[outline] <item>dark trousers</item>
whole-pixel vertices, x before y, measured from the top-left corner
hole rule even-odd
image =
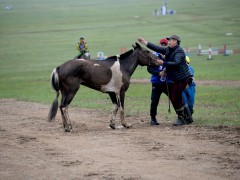
[[[168,97],[168,91],[166,83],[162,84],[158,84],[152,83],[152,89],[151,98],[150,115],[153,118],[155,118],[157,114],[157,108],[159,103],[160,97],[162,93],[166,94]],[[170,95],[172,94],[169,91]],[[169,90],[171,89],[169,86]],[[170,86],[172,85],[167,85]]]
[[[176,112],[177,111],[182,111],[184,107],[182,100],[182,93],[183,91],[186,87],[188,83],[188,79],[184,80],[183,80],[176,82],[175,81],[171,87],[170,86],[171,90],[171,99],[173,106]]]

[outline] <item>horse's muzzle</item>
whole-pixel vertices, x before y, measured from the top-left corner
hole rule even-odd
[[[148,65],[151,66],[159,66],[158,62],[156,58],[153,58],[151,61],[150,60]]]

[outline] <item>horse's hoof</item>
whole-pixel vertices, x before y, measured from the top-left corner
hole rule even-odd
[[[70,132],[72,128],[72,125],[70,124],[66,125],[64,128],[65,132]]]
[[[112,129],[115,129],[115,124],[113,123],[109,125]]]
[[[65,132],[70,132],[70,129],[66,128],[65,129],[64,128]]]
[[[131,128],[133,126],[130,124],[124,124],[122,125],[126,128]]]

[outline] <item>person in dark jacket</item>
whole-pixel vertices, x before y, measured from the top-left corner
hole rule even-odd
[[[156,67],[148,66],[147,69],[150,74],[152,74],[151,77],[152,89],[151,96],[150,115],[151,118],[150,123],[152,125],[159,125],[159,123],[156,118],[157,113],[157,109],[159,102],[161,94],[164,93],[168,96],[169,95],[169,91],[166,83],[170,84],[168,85],[172,84],[172,81],[167,78],[161,78],[162,73],[165,73],[162,71],[165,71],[165,67],[161,65],[158,67]],[[167,47],[168,45],[168,41],[166,38],[162,38],[160,41],[160,46],[163,47]],[[163,60],[165,58],[164,55],[160,54],[155,52],[154,55],[156,55],[158,58]]]
[[[145,45],[150,49],[154,51],[162,54],[166,56],[164,60],[158,60],[158,64],[166,67],[166,73],[169,78],[173,81],[173,85],[171,87],[171,98],[172,104],[178,116],[176,123],[173,124],[177,126],[180,125],[189,124],[188,121],[192,121],[192,117],[191,114],[189,114],[185,116],[184,113],[184,106],[182,100],[182,93],[185,88],[186,88],[190,74],[190,72],[187,64],[185,58],[185,54],[184,50],[180,47],[180,41],[181,43],[180,37],[176,35],[172,35],[171,37],[167,38],[169,42],[169,46],[167,47],[161,47],[153,44],[145,40],[144,38],[140,37],[138,39],[139,42]],[[189,117],[189,119],[184,119],[184,117]]]

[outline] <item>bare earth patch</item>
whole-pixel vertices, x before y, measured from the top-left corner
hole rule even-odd
[[[0,99],[0,179],[22,180],[29,179],[144,179],[184,179],[188,180],[197,179],[209,179],[213,180],[230,179],[239,179],[240,175],[240,128],[230,128],[226,127],[210,128],[197,127],[193,125],[182,127],[173,127],[172,124],[161,119],[162,124],[157,127],[149,126],[148,117],[144,115],[140,115],[136,117],[127,117],[127,121],[133,124],[133,129],[128,129],[120,128],[114,131],[108,127],[109,123],[110,114],[105,114],[99,111],[86,109],[70,108],[69,112],[73,125],[73,132],[66,134],[63,130],[59,110],[57,116],[56,121],[49,123],[46,119],[50,106],[44,105],[37,103],[18,101],[11,99]]]

